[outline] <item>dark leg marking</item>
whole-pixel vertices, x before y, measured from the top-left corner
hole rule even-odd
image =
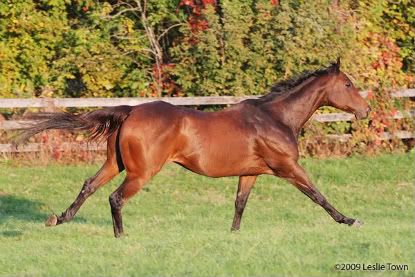
[[[113,225],[114,233],[115,237],[120,237],[123,233],[123,228],[121,210],[123,205],[123,201],[122,197],[119,192],[120,191],[115,191],[110,195],[109,200],[111,208],[111,210]]]
[[[240,229],[240,224],[243,213],[249,196],[251,190],[256,180],[257,176],[240,176],[239,179],[238,188],[235,203],[235,213],[231,229],[231,231],[236,231]]]

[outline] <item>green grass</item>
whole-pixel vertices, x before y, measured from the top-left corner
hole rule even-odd
[[[0,276],[252,276],[369,276],[414,275],[414,169],[413,158],[409,153],[374,157],[356,157],[344,159],[307,159],[302,162],[315,184],[338,210],[349,216],[363,220],[366,224],[359,229],[337,224],[319,207],[289,184],[272,176],[261,176],[252,192],[243,218],[240,232],[234,233],[229,232],[234,210],[234,196],[238,178],[213,179],[196,175],[174,165],[169,165],[146,185],[145,189],[128,203],[123,211],[126,237],[119,239],[113,238],[108,196],[122,180],[122,175],[97,192],[86,202],[72,222],[52,228],[46,228],[43,223],[52,210],[59,214],[74,200],[84,180],[95,173],[99,166],[77,166],[15,167],[3,163],[0,168]],[[334,270],[335,263],[384,263],[409,264],[409,271],[356,272]]]

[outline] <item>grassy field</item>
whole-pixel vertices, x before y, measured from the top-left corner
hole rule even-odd
[[[369,276],[414,275],[414,165],[413,154],[407,154],[320,160],[308,158],[302,162],[317,186],[338,210],[349,216],[363,220],[366,224],[359,229],[337,224],[320,208],[289,184],[270,176],[261,176],[252,192],[243,218],[240,232],[234,233],[229,232],[234,210],[234,196],[238,178],[213,179],[196,175],[174,165],[168,166],[147,185],[144,190],[127,204],[123,211],[126,237],[119,239],[113,238],[108,196],[122,180],[120,176],[92,196],[81,209],[74,221],[54,228],[46,228],[43,223],[52,210],[59,214],[73,201],[85,179],[95,173],[99,166],[77,166],[15,167],[6,163],[0,164],[0,276],[237,276]],[[409,265],[409,271],[340,271],[335,269],[335,263],[381,264],[392,263]]]

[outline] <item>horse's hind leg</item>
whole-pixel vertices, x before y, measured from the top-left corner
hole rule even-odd
[[[122,215],[121,210],[127,201],[129,199],[141,190],[141,189],[149,179],[160,171],[165,161],[164,159],[153,159],[151,165],[145,159],[142,154],[142,148],[137,145],[134,147],[130,147],[130,151],[123,155],[125,159],[126,163],[125,163],[127,174],[122,184],[110,195],[109,200],[113,224],[114,233],[115,237],[120,237],[123,233]]]
[[[128,176],[127,172],[127,176],[119,188],[110,195],[109,200],[111,208],[111,212],[112,216],[114,233],[115,237],[120,237],[123,233],[123,229],[121,209],[127,201],[127,200],[133,196],[138,192],[139,192],[149,178],[134,176]]]
[[[72,220],[75,215],[79,209],[88,197],[94,193],[97,189],[105,184],[118,174],[119,172],[117,167],[114,168],[112,164],[107,161],[102,167],[96,174],[95,176],[90,178],[85,181],[83,186],[77,197],[73,203],[59,216],[51,215],[46,222],[46,226],[52,226],[64,223]]]
[[[122,165],[119,154],[116,153],[115,134],[108,139],[107,156],[107,160],[98,172],[92,177],[86,180],[82,188],[74,202],[59,216],[53,215],[49,216],[46,222],[46,226],[54,226],[71,220],[88,197],[94,193],[97,189],[104,185],[117,175],[123,170],[123,165]]]

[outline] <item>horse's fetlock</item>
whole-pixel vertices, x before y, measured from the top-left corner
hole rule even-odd
[[[346,223],[345,221],[345,217],[341,215],[336,215],[333,217],[336,222],[339,223]]]
[[[66,222],[70,220],[70,214],[69,216],[68,212],[64,212],[58,217],[57,218],[57,224],[60,224]]]

